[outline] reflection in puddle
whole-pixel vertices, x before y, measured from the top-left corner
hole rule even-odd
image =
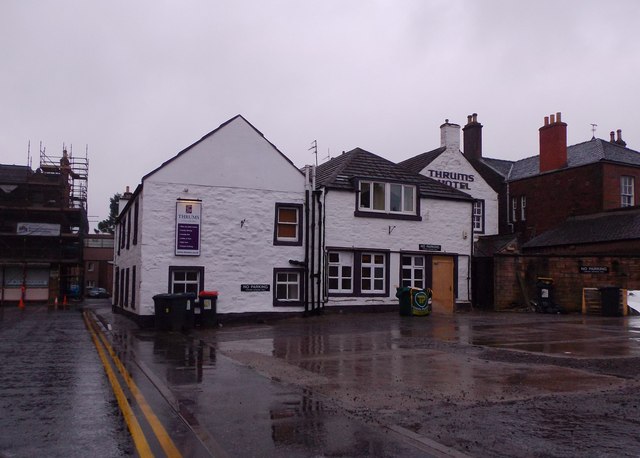
[[[325,442],[327,433],[324,423],[324,410],[322,402],[314,398],[313,393],[308,390],[303,390],[297,399],[292,399],[275,405],[270,410],[272,437],[275,444],[294,444],[317,447]]]

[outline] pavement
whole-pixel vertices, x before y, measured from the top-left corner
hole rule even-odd
[[[637,432],[640,400],[640,318],[522,313],[491,313],[475,312],[423,317],[403,317],[396,313],[329,313],[319,316],[263,322],[246,322],[208,329],[197,328],[185,333],[140,329],[123,315],[114,315],[104,300],[85,304],[103,324],[104,332],[137,381],[151,391],[162,420],[175,425],[175,416],[190,429],[182,434],[183,456],[196,456],[196,448],[214,456],[637,456],[640,444]],[[6,336],[0,320],[0,338]]]
[[[202,366],[200,377],[194,375],[189,383],[171,384],[165,374],[169,389],[177,399],[193,397],[189,414],[214,437],[226,423],[212,421],[207,415],[211,410],[201,393],[225,397],[225,415],[241,404],[256,407],[234,417],[235,421],[278,431],[268,440],[269,444],[286,435],[276,426],[284,414],[287,434],[300,434],[308,439],[285,437],[284,441],[309,442],[308,436],[317,437],[320,422],[327,443],[313,442],[315,452],[327,454],[330,441],[338,436],[325,432],[336,418],[346,418],[395,438],[402,444],[414,444],[426,456],[487,456],[541,455],[549,456],[636,456],[640,446],[636,433],[640,367],[640,317],[610,317],[524,313],[467,313],[406,318],[394,313],[327,313],[322,316],[240,324],[192,331],[184,337],[215,356],[216,364]],[[297,399],[280,402],[274,392],[259,400],[247,395],[266,381],[277,390],[292,389]],[[238,391],[227,390],[239,381],[228,374],[230,369],[246,371],[240,378],[253,380]],[[337,411],[330,422],[313,411],[318,404],[325,411]],[[307,431],[309,415],[316,415],[311,431]],[[217,392],[220,378],[225,380],[225,389]],[[227,442],[220,447],[232,448],[238,445]],[[223,360],[228,370],[220,370]],[[383,456],[403,456],[392,453]]]

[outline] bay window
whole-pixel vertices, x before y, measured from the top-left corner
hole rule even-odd
[[[417,191],[416,186],[410,185],[372,181],[359,181],[359,198],[357,202],[357,212],[374,212],[378,213],[417,216]]]
[[[330,249],[327,255],[327,274],[328,293],[332,296],[351,296],[355,295],[372,296],[384,296],[388,294],[389,286],[389,274],[388,270],[389,258],[388,252],[365,252],[357,250],[346,250]]]

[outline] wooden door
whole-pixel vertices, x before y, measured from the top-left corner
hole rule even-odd
[[[438,256],[434,256],[432,262],[432,302],[434,312],[442,312],[453,313],[454,307],[454,261],[452,257]]]

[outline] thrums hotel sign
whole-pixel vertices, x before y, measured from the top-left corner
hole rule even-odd
[[[175,243],[175,254],[187,256],[200,256],[200,239],[201,217],[201,201],[189,200],[178,200],[176,204],[176,220]]]
[[[429,177],[449,186],[458,189],[469,190],[469,184],[475,181],[474,175],[455,172],[451,172],[429,169],[428,168]]]

